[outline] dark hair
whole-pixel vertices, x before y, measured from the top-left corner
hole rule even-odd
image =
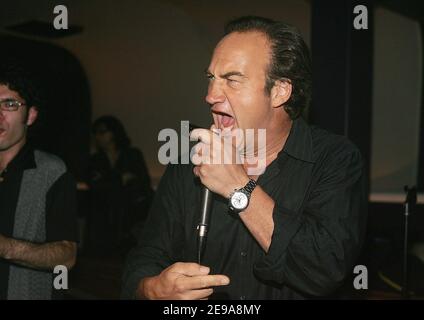
[[[267,72],[267,77],[265,87],[267,93],[269,94],[276,80],[287,81],[292,84],[292,91],[291,96],[284,106],[286,111],[292,119],[299,117],[304,109],[308,106],[311,99],[311,84],[312,80],[311,61],[309,51],[301,35],[297,29],[285,23],[265,18],[253,16],[246,16],[231,21],[226,25],[225,30],[226,35],[233,32],[241,32],[258,31],[265,34],[271,43],[272,57]]]
[[[0,64],[0,85],[5,85],[11,90],[17,92],[25,101],[27,106],[30,107],[34,106],[40,109],[41,105],[41,93],[35,75],[31,72],[29,68],[24,65],[22,61],[19,61],[15,59],[4,59]]]
[[[116,117],[109,115],[104,115],[106,116],[99,117],[93,124],[92,131],[94,134],[99,127],[100,126],[104,125],[108,131],[112,132],[115,140],[116,146],[120,149],[124,149],[130,146],[131,142],[126,132],[124,127],[120,121]]]

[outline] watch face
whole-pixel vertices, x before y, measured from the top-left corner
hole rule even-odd
[[[242,192],[235,192],[231,198],[231,205],[236,209],[241,210],[246,208],[248,204],[248,198],[246,194]]]

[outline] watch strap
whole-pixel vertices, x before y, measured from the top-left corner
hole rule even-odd
[[[247,192],[248,196],[250,197],[251,194],[257,185],[256,181],[252,179],[249,180],[249,181],[242,189]]]

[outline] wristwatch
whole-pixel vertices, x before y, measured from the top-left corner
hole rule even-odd
[[[248,207],[251,195],[257,184],[255,180],[251,179],[250,179],[248,183],[243,187],[232,192],[229,199],[229,208],[231,212],[238,213],[244,210]]]

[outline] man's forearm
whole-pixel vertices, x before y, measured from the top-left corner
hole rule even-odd
[[[258,242],[264,251],[267,252],[271,243],[271,240],[274,228],[274,224],[272,215],[275,203],[271,197],[263,191],[261,187],[257,186],[253,192],[250,201],[248,208],[244,211],[240,213],[240,218],[253,236]]]
[[[37,244],[25,241],[5,237],[0,235],[0,257],[20,265],[37,269],[46,270],[51,270],[58,265],[64,265],[69,269],[74,266],[76,259],[76,243],[67,241],[53,242],[41,244]]]

